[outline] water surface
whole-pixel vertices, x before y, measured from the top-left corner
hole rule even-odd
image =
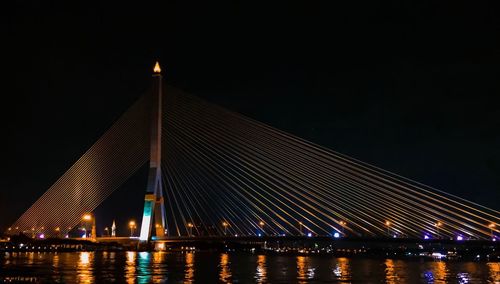
[[[222,253],[198,252],[131,252],[78,252],[56,253],[33,252],[0,254],[0,282],[9,280],[63,283],[106,283],[111,282],[124,283],[256,283],[434,283],[500,283],[500,262],[459,262],[425,261],[418,259],[401,260],[395,259],[343,258],[328,256],[300,256],[255,254],[239,252]]]

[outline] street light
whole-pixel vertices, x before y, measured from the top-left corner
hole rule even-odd
[[[390,228],[391,222],[387,220],[386,222],[385,220],[385,224],[387,227],[387,233],[389,237],[390,235]]]
[[[491,223],[487,226],[490,228],[491,237],[494,238],[494,234],[493,233],[494,229],[496,226],[496,224],[495,223]]]
[[[224,229],[224,235],[228,234],[227,233],[227,228],[229,225],[225,220],[224,222],[223,220],[222,225]]]
[[[442,225],[442,222],[441,221],[437,221],[435,224],[437,236],[438,239],[442,238],[440,236],[439,229]]]
[[[192,228],[195,226],[191,223],[188,223],[187,225],[189,229],[189,235],[191,238],[192,234]]]
[[[130,237],[133,237],[134,230],[136,229],[136,224],[134,220],[131,220],[129,223],[129,227],[131,231]]]
[[[342,234],[345,235],[345,230],[346,222],[341,220],[340,222],[339,220],[339,224],[341,225],[342,230]]]
[[[82,216],[82,220],[84,221],[85,235],[85,237],[88,237],[87,233],[88,231],[86,227],[87,224],[86,223],[91,221],[93,219],[91,214],[89,213],[87,213]],[[92,227],[90,231],[92,235],[93,232]]]

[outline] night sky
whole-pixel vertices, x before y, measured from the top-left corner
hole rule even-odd
[[[12,223],[93,144],[134,101],[150,87],[152,66],[157,58],[161,61],[167,83],[235,111],[329,148],[500,211],[500,123],[499,76],[500,50],[497,42],[500,24],[494,9],[479,1],[362,1],[169,1],[105,4],[32,4],[27,1],[7,1],[0,10],[2,53],[2,177],[0,181],[0,232]],[[113,196],[101,211],[105,220],[115,217],[108,212],[127,206],[133,208],[122,218],[139,217],[147,179],[144,169]]]

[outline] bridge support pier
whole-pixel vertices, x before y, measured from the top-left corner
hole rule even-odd
[[[150,151],[150,165],[147,188],[144,208],[141,226],[140,237],[140,241],[149,241],[151,237],[151,232],[154,220],[155,231],[156,237],[161,237],[165,236],[166,219],[162,185],[161,158],[162,114],[162,80],[161,71],[158,61],[154,69],[153,79],[152,102],[151,144]]]

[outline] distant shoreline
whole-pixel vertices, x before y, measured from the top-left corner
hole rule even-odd
[[[277,238],[273,237],[257,239],[247,239],[243,238],[192,238],[165,240],[141,244],[135,239],[130,239],[126,242],[111,241],[101,242],[96,242],[88,240],[64,239],[48,239],[14,238],[10,241],[0,242],[0,252],[10,253],[29,252],[47,252],[51,253],[64,252],[79,252],[84,251],[105,252],[140,251],[152,252],[157,251],[180,252],[192,251],[203,252],[241,252],[295,256],[306,256],[321,255],[339,257],[374,258],[392,258],[438,260],[477,261],[500,261],[500,243],[491,241],[418,240],[414,239],[365,239],[355,238],[335,239],[324,237],[303,238],[299,237],[283,237]]]

